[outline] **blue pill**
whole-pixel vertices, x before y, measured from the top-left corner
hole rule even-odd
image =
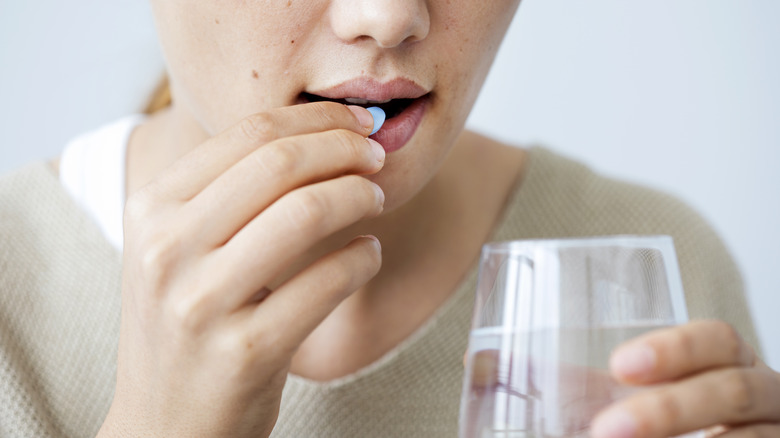
[[[375,134],[382,126],[386,120],[386,116],[385,111],[378,107],[370,107],[366,109],[372,114],[373,120],[374,126],[373,124],[373,129],[370,135]]]

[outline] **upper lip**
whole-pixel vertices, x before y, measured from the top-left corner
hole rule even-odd
[[[403,78],[396,78],[386,82],[381,82],[372,78],[366,77],[362,77],[343,82],[333,87],[321,90],[306,91],[307,92],[330,99],[358,98],[373,101],[385,101],[393,99],[411,99],[418,98],[428,93],[426,89],[411,80]]]

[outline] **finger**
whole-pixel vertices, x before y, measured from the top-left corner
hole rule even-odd
[[[474,387],[481,388],[489,388],[493,387],[498,383],[499,369],[500,351],[493,349],[476,351],[471,359],[471,383]],[[463,361],[466,361],[465,356]]]
[[[610,362],[610,369],[617,380],[633,384],[647,384],[667,381],[684,377],[696,372],[727,366],[751,366],[756,359],[752,348],[745,343],[733,327],[722,321],[705,320],[651,332],[632,340],[621,346],[613,353]]]
[[[371,236],[356,238],[345,247],[321,259],[279,287],[260,304],[256,308],[252,317],[258,338],[270,332],[276,333],[271,341],[278,345],[297,346],[347,297],[376,275],[381,265],[381,247],[378,240]]]
[[[216,285],[211,291],[229,290],[231,294],[220,296],[220,303],[229,310],[240,307],[258,290],[274,279],[302,254],[323,238],[362,219],[375,216],[381,212],[384,196],[379,186],[360,176],[350,175],[296,189],[284,196],[256,217],[224,245],[211,253],[208,265]]]
[[[726,426],[721,425],[717,425],[708,428],[699,432],[704,434],[702,438],[712,438],[720,436],[724,433],[729,430]]]
[[[373,127],[373,119],[370,113],[362,107],[354,106],[347,106],[333,102],[317,102],[279,108],[251,115],[230,128],[213,137],[177,161],[145,189],[163,200],[187,201],[200,192],[212,181],[226,170],[258,148],[276,139],[337,129],[346,129],[367,137]]]
[[[755,422],[780,422],[780,383],[775,375],[756,368],[736,368],[732,367],[712,371],[694,376],[676,383],[639,392],[620,401],[600,414],[593,422],[593,437],[635,436],[640,437],[667,437],[705,428],[715,424],[743,424]]]
[[[766,423],[762,424],[754,424],[747,426],[732,428],[722,434],[714,435],[714,437],[721,438],[773,438],[780,437],[780,424],[773,424]]]
[[[221,175],[182,208],[181,216],[193,219],[187,222],[187,235],[199,235],[199,243],[212,247],[221,245],[260,212],[287,192],[305,185],[346,174],[364,174],[377,172],[382,166],[385,155],[384,149],[374,140],[364,138],[348,130],[339,129],[322,133],[288,137],[273,142],[251,153]]]

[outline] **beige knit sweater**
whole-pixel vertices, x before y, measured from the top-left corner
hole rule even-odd
[[[104,418],[112,398],[119,324],[121,259],[96,226],[69,198],[50,169],[40,162],[0,179],[0,437],[93,437]],[[663,194],[601,177],[581,165],[541,148],[531,149],[529,170],[494,234],[493,240],[528,238],[620,234],[671,234],[675,239],[691,318],[714,317],[731,322],[754,346],[757,342],[742,292],[741,277],[720,240],[703,220],[680,202]],[[462,356],[466,347],[476,274],[473,269],[452,296],[421,329],[383,358],[353,375],[323,384],[291,376],[284,391],[282,409],[273,437],[457,437],[457,421],[462,372]]]

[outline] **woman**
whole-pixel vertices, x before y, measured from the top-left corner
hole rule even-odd
[[[664,195],[609,180],[540,148],[524,151],[463,131],[464,123],[519,0],[435,0],[224,2],[153,0],[153,8],[170,78],[173,105],[146,118],[126,120],[72,144],[56,166],[66,189],[41,165],[8,176],[2,183],[3,224],[2,331],[2,435],[129,436],[454,436],[473,281],[473,264],[484,241],[516,238],[630,233],[671,233],[676,239],[692,316],[728,320],[699,322],[653,334],[623,347],[612,359],[615,377],[635,384],[669,383],[614,404],[594,421],[595,436],[667,436],[718,425],[734,426],[730,434],[779,432],[780,376],[762,364],[741,336],[754,340],[735,268],[712,232],[688,209]],[[119,196],[102,203],[105,178],[79,186],[72,176],[100,175],[109,162],[88,154],[95,150],[117,150],[127,196],[121,254],[109,245],[118,221],[99,211]],[[363,106],[381,106],[389,117],[382,130],[368,139],[374,121]]]

